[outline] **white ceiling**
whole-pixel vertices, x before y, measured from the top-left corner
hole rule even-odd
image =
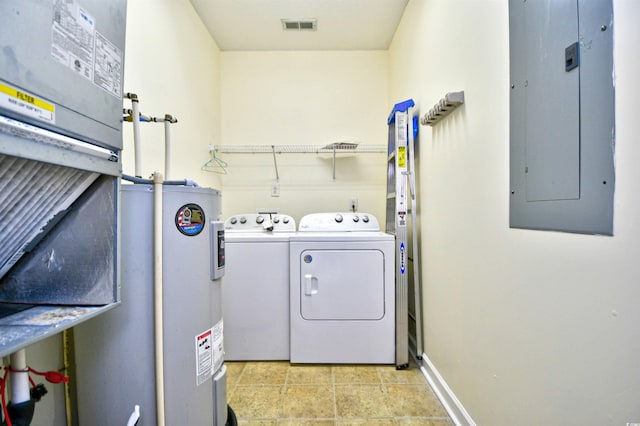
[[[243,50],[387,50],[403,13],[408,0],[190,0],[195,9],[219,47],[222,51]],[[317,19],[317,31],[283,30],[281,19]]]

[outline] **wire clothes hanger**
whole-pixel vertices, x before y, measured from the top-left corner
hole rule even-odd
[[[228,163],[217,156],[217,148],[214,147],[210,149],[211,159],[206,162],[201,168],[201,170],[221,174],[227,174],[226,168],[228,167]]]

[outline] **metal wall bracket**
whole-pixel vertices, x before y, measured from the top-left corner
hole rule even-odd
[[[459,92],[452,92],[448,93],[431,109],[423,117],[421,121],[421,125],[426,125],[433,126],[452,112],[456,108],[464,103],[464,90]]]

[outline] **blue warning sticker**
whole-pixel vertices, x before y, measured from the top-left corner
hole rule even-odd
[[[404,242],[401,242],[400,245],[400,271],[402,275],[404,275],[406,270],[405,251],[405,247]]]
[[[205,215],[203,209],[196,204],[186,204],[180,208],[175,217],[175,223],[178,230],[183,234],[187,236],[194,236],[200,234],[204,228],[205,220]]]

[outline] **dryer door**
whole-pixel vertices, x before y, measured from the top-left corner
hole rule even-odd
[[[379,320],[383,318],[385,313],[384,296],[384,255],[380,250],[306,250],[301,253],[300,264],[300,309],[302,317],[306,320]]]

